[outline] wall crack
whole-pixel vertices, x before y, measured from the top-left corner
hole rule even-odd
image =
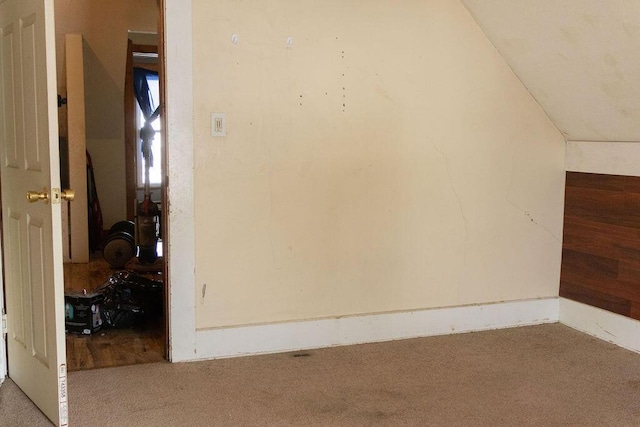
[[[562,240],[552,232],[547,227],[540,223],[536,220],[532,213],[522,208],[515,203],[508,197],[506,197],[506,201],[513,207],[517,210],[521,212],[534,224],[545,231],[545,232],[555,240],[560,243],[562,243]]]
[[[435,151],[444,159],[447,172],[448,181],[458,205],[459,211],[463,221],[464,227],[464,250],[463,254],[462,267],[460,270],[460,275],[458,279],[458,288],[457,292],[458,300],[460,300],[460,296],[462,280],[467,260],[467,251],[469,236],[468,223],[459,194],[453,183],[450,161],[447,155],[433,142],[431,144]]]

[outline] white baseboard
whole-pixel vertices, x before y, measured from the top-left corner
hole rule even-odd
[[[282,323],[203,330],[196,331],[196,353],[193,360],[198,360],[301,350],[306,349],[365,343],[496,329],[557,322],[559,313],[558,298],[550,298],[421,310]]]
[[[560,310],[559,319],[561,323],[580,331],[630,350],[636,352],[640,352],[640,321],[636,320],[601,309],[563,298],[560,298],[559,305]]]

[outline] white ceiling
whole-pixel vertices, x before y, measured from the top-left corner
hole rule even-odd
[[[499,52],[568,140],[593,141],[640,141],[640,0],[461,0]]]

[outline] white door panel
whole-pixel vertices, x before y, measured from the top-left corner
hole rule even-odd
[[[0,182],[2,190],[3,239],[7,320],[8,374],[14,381],[55,424],[67,425],[66,366],[64,331],[64,307],[62,261],[61,215],[59,195],[59,172],[55,70],[53,0],[0,0],[1,73],[0,108]],[[49,198],[48,202],[27,203],[26,191],[46,192]]]

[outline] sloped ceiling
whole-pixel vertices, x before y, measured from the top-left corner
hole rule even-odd
[[[487,36],[520,79],[545,110],[551,119],[568,140],[593,141],[640,141],[640,0],[461,0]]]

